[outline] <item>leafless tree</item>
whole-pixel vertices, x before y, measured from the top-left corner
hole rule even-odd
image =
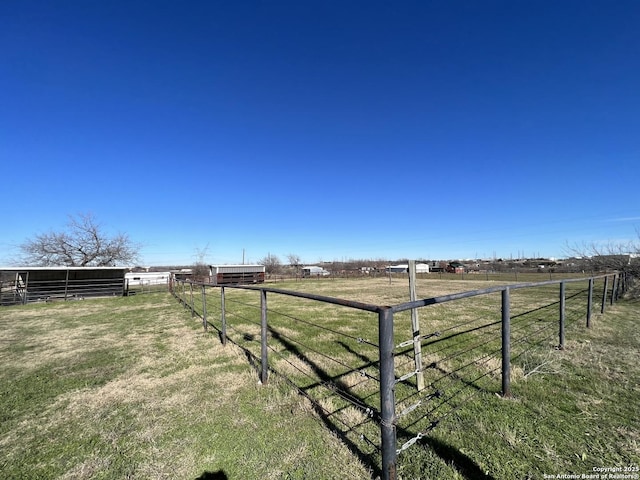
[[[280,259],[275,255],[270,254],[266,254],[268,255],[259,261],[260,264],[265,266],[265,272],[269,275],[279,273],[282,267]]]
[[[566,250],[569,254],[583,259],[585,265],[587,265],[594,271],[600,271],[615,270],[628,273],[635,277],[640,277],[640,231],[637,231],[637,239],[624,242],[610,242],[603,244],[595,244],[597,243],[574,245],[567,245]]]
[[[120,233],[110,237],[97,222],[92,214],[79,214],[75,216],[70,216],[65,231],[51,231],[47,233],[37,234],[20,245],[23,256],[21,263],[38,266],[113,266],[117,264],[129,264],[135,262],[139,253],[139,246],[131,241],[128,235]]]
[[[298,275],[300,271],[302,264],[301,258],[298,255],[291,253],[287,255],[287,259],[289,263],[289,264],[294,270],[296,275]]]

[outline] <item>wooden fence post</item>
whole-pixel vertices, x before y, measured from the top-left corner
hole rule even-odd
[[[420,328],[417,308],[411,308],[411,317],[413,337],[414,358],[417,384],[417,390],[421,391],[425,388],[424,375],[422,363],[421,348]],[[409,260],[409,278],[410,300],[415,302],[416,298],[416,273],[415,260]]]

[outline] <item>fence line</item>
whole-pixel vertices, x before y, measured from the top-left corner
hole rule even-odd
[[[169,290],[193,315],[201,316],[205,332],[210,325],[217,330],[223,344],[231,341],[242,348],[258,372],[262,384],[267,383],[270,371],[282,376],[310,401],[325,423],[354,451],[370,464],[375,463],[383,480],[396,479],[397,457],[418,442],[446,418],[487,392],[510,397],[514,368],[526,376],[535,373],[539,366],[531,367],[539,349],[565,349],[567,330],[583,321],[591,329],[595,297],[599,297],[600,313],[620,298],[628,284],[626,277],[616,273],[590,277],[510,284],[411,301],[389,306],[364,303],[345,299],[267,287],[232,285],[218,286],[175,280],[170,281]],[[287,299],[321,306],[322,318],[311,318],[298,308],[294,314],[277,304]],[[429,332],[415,331],[407,314],[418,308],[424,310],[420,321],[431,328]],[[456,311],[473,306],[471,318],[455,322]],[[415,361],[415,342],[420,344],[420,363]],[[365,338],[376,326],[377,339]],[[557,297],[550,299],[551,289],[558,289]]]

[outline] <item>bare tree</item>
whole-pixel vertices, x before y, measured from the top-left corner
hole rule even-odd
[[[287,258],[290,266],[294,269],[296,275],[299,275],[300,269],[302,265],[301,257],[295,254],[291,253],[287,255]]]
[[[628,273],[635,277],[640,277],[640,231],[637,231],[637,239],[626,242],[611,242],[604,244],[596,244],[596,243],[576,245],[571,246],[567,245],[566,250],[572,255],[581,258],[586,266],[590,267],[594,271],[600,271],[615,270]]]
[[[280,259],[275,255],[269,254],[258,262],[265,267],[265,272],[269,275],[279,273],[282,267]]]
[[[79,214],[75,216],[70,216],[65,230],[58,232],[52,231],[38,235],[19,246],[23,254],[22,262],[28,265],[47,266],[111,266],[132,263],[137,259],[139,252],[139,245],[133,243],[126,234],[119,233],[114,236],[108,236],[97,222],[92,214]]]

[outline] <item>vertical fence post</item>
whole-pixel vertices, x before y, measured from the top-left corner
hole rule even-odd
[[[226,331],[226,324],[225,301],[225,287],[220,287],[221,297],[221,327],[222,345],[226,345],[227,338]]]
[[[613,306],[614,302],[615,289],[616,281],[616,276],[614,273],[612,280],[612,284],[610,298],[610,305]]]
[[[261,296],[261,383],[266,385],[268,378],[268,365],[267,342],[267,294],[266,290],[262,289],[260,290]]]
[[[203,327],[205,332],[207,332],[208,328],[207,318],[206,299],[206,288],[204,284],[202,286],[202,302],[203,316],[202,314],[203,322]]]
[[[29,271],[27,271],[25,277],[25,282],[23,294],[22,302],[25,306],[27,304],[28,300],[28,293],[29,275]]]
[[[190,302],[191,314],[192,318],[194,317],[195,313],[194,303],[193,288],[193,283],[191,282],[189,283],[190,287]]]
[[[66,271],[65,284],[64,297],[64,301],[67,301],[68,294],[69,276],[69,269],[68,267]],[[127,280],[126,278],[124,283],[126,284]],[[124,291],[123,292],[123,297],[124,295]],[[124,290],[124,286],[123,289]]]
[[[608,284],[608,276],[605,276],[604,283],[602,298],[601,309],[601,314],[605,314],[605,307],[607,298]]]
[[[510,386],[510,291],[508,286],[502,292],[502,393],[503,397],[511,397]]]
[[[559,349],[562,350],[564,349],[565,337],[565,305],[566,297],[565,293],[566,289],[566,285],[564,281],[561,281],[560,286],[560,291],[559,324]]]
[[[411,308],[411,317],[413,337],[414,358],[417,384],[417,390],[421,391],[425,389],[424,375],[422,364],[420,332],[420,328],[417,308]],[[408,265],[409,271],[409,279],[410,301],[416,301],[416,273],[415,260],[410,260]]]
[[[589,277],[588,296],[587,314],[586,319],[586,327],[589,328],[591,327],[591,319],[593,299],[593,293],[594,279]]]
[[[393,323],[394,319],[393,310],[388,307],[382,307],[379,311],[379,353],[380,375],[381,433],[382,473],[382,480],[396,480],[396,451],[395,398],[394,335]]]

